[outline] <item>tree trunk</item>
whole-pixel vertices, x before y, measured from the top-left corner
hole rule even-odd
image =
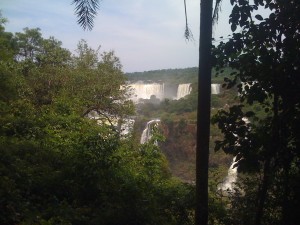
[[[261,225],[263,214],[265,202],[267,198],[267,193],[269,185],[270,167],[270,163],[271,159],[267,159],[264,166],[263,174],[263,178],[261,190],[260,189],[259,195],[257,209],[255,217],[255,225]]]
[[[272,137],[271,142],[267,148],[267,152],[264,166],[262,186],[260,191],[259,194],[258,204],[256,213],[255,218],[255,225],[261,225],[265,206],[265,202],[267,201],[268,193],[269,186],[271,181],[272,160],[274,156],[278,151],[278,149],[280,145],[279,124],[279,118],[278,116],[279,110],[278,106],[279,102],[279,96],[277,92],[277,89],[278,85],[276,81],[274,83],[274,94],[273,109],[272,109],[274,114],[273,116],[272,133]]]
[[[198,88],[198,97],[197,120],[197,138],[196,161],[196,216],[196,225],[208,225],[208,171],[209,149],[210,125],[210,106],[211,84],[211,63],[212,17],[212,12],[213,0],[201,0],[200,7],[200,33],[199,56]]]

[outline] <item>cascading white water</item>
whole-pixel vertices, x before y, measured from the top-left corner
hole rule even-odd
[[[185,97],[185,96],[190,94],[192,89],[191,86],[191,84],[189,83],[185,84],[179,84],[177,90],[177,94],[176,98],[177,100],[182,98]]]
[[[211,94],[220,94],[220,86],[222,85],[218,84],[211,84]]]
[[[223,182],[219,185],[218,189],[224,191],[234,191],[235,183],[237,180],[238,176],[237,167],[235,167],[236,161],[236,156],[235,156],[232,161],[230,168],[229,167],[227,176]],[[247,117],[243,117],[242,120],[246,123],[244,124],[249,124],[250,122],[248,118]],[[240,146],[239,140],[237,140],[235,144],[236,146]],[[252,130],[251,129],[250,125],[249,127],[248,125],[248,131]],[[233,133],[234,137],[238,137],[238,135]],[[247,139],[247,137],[243,137],[243,139]]]
[[[149,141],[152,136],[151,132],[152,130],[152,126],[153,126],[161,121],[158,119],[153,119],[153,120],[148,121],[145,128],[142,133],[140,143],[143,144]]]
[[[132,97],[131,99],[135,102],[136,102],[140,99],[150,99],[151,97],[151,96],[155,95],[156,97],[157,98],[162,100],[164,97],[164,84],[158,83],[148,83],[150,84],[144,83],[134,83],[129,85],[132,89]]]
[[[228,170],[228,172],[227,176],[223,182],[219,185],[218,189],[222,191],[233,191],[235,186],[235,182],[237,181],[237,167],[234,167],[236,163],[236,157],[234,157],[230,167]]]
[[[150,99],[152,95],[153,96],[157,97],[156,98],[161,100],[165,98],[165,92],[164,83],[144,83],[141,81],[127,85],[125,86],[129,86],[131,90],[130,89],[131,96],[131,100],[136,103],[139,102],[139,99]],[[184,84],[179,84],[177,88],[177,92],[175,97],[174,95],[174,99],[180,99],[190,94],[192,90],[191,83],[186,83]],[[221,85],[219,84],[211,84],[211,94],[220,94],[220,89]],[[124,88],[122,85],[120,88]]]

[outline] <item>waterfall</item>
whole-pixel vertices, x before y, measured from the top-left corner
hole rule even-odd
[[[160,122],[160,120],[158,119],[154,119],[147,122],[147,123],[145,128],[142,133],[140,141],[141,144],[143,144],[150,140],[151,136],[152,138],[151,130],[152,132],[152,127],[156,124]]]
[[[220,84],[211,84],[211,94],[220,94]]]
[[[178,87],[177,92],[177,96],[176,98],[177,100],[181,98],[185,97],[185,96],[190,94],[192,89],[191,86],[191,84],[189,83],[185,84],[179,84]]]
[[[164,98],[164,84],[158,83],[152,83],[146,84],[148,83],[142,83],[141,82],[137,83],[129,84],[132,89],[132,95],[131,99],[135,102],[138,102],[139,99],[150,99],[152,95],[153,95],[157,96],[155,97],[161,100]]]
[[[235,163],[236,157],[234,157],[230,167],[228,170],[228,172],[227,176],[223,182],[219,185],[218,190],[225,191],[233,191],[235,185],[234,183],[236,182],[237,178],[237,167],[234,167],[236,163],[236,161]]]
[[[186,96],[190,94],[192,89],[191,87],[191,83],[179,84],[176,91],[173,89],[175,93],[171,96],[170,95],[170,90],[165,90],[165,84],[163,83],[145,83],[141,81],[138,81],[138,82],[126,85],[120,87],[120,89],[124,89],[126,86],[130,88],[129,93],[131,96],[130,98],[133,102],[138,103],[140,98],[141,99],[151,99],[151,96],[155,96],[157,99],[162,100],[166,97],[170,97],[177,100]],[[176,93],[176,96],[173,95]],[[167,93],[164,92],[166,91]]]
[[[234,191],[235,184],[234,184],[237,180],[237,174],[238,176],[237,167],[235,167],[236,161],[236,156],[235,156],[232,161],[230,168],[229,167],[227,176],[223,182],[219,185],[218,190],[225,191],[229,190],[230,191]],[[250,123],[250,121],[247,117],[243,117],[242,119],[245,123],[246,125]],[[235,144],[236,146],[240,146],[239,139],[238,139]],[[247,128],[249,132],[251,129],[251,127],[249,126]],[[233,134],[235,137],[239,137],[238,135],[233,133]],[[242,139],[247,139],[247,137],[243,137]]]
[[[144,83],[141,81],[127,85],[130,87],[131,100],[136,103],[138,103],[140,98],[141,99],[151,99],[151,96],[155,96],[156,98],[160,100],[164,99],[169,94],[165,93],[165,87],[164,83]],[[176,97],[173,98],[177,100],[180,99],[190,94],[192,90],[191,83],[185,83],[183,84],[179,84],[177,88],[177,92]],[[211,94],[220,94],[220,89],[221,85],[219,84],[211,84]],[[120,89],[124,88],[121,85]]]

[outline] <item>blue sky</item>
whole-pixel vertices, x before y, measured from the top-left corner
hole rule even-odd
[[[83,31],[81,27],[76,23],[77,18],[74,14],[74,5],[71,5],[72,0],[1,0],[0,7],[3,16],[10,21],[6,24],[6,31],[13,32],[21,32],[23,28],[27,27],[32,28],[40,28],[44,38],[53,36],[62,42],[64,47],[73,52],[76,48],[77,44],[81,39],[85,39],[91,47],[95,49],[101,45],[100,51],[105,51],[114,50],[116,54],[120,59],[123,66],[124,72],[131,72],[175,68],[182,68],[198,66],[198,44],[199,34],[200,0],[187,0],[187,7],[189,24],[196,42],[186,42],[184,38],[185,20],[183,0],[104,0],[100,1],[100,9],[94,22],[94,27],[92,31]],[[230,7],[229,1],[223,1],[222,9],[219,21],[214,30],[214,37],[225,36],[230,34],[230,27],[228,24],[228,16],[230,11]]]

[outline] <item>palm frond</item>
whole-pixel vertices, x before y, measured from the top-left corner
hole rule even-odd
[[[187,13],[186,6],[186,0],[184,0],[185,15],[186,23],[185,29],[184,36],[187,41],[191,41],[190,40],[194,41],[193,35],[188,25]]]
[[[213,12],[213,16],[212,21],[213,21],[213,25],[217,23],[219,18],[219,13],[221,10],[221,1],[223,0],[216,0],[215,7]]]
[[[75,14],[76,14],[78,18],[77,23],[85,30],[92,30],[92,29],[94,25],[94,19],[97,14],[97,10],[99,9],[99,0],[73,0],[72,4],[75,4]]]

